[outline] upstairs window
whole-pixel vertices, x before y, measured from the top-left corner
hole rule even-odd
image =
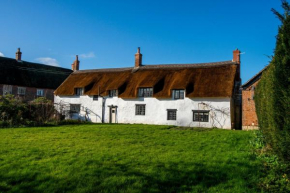
[[[70,111],[73,113],[80,113],[80,109],[81,105],[79,104],[70,104]]]
[[[25,87],[18,87],[18,91],[17,94],[20,95],[25,95],[26,89]]]
[[[109,97],[114,97],[118,96],[118,94],[117,90],[109,90]]]
[[[10,94],[12,94],[12,85],[3,85],[3,95]]]
[[[97,95],[93,95],[93,99],[94,101],[98,101],[98,97],[100,96]]]
[[[167,120],[176,120],[177,116],[176,115],[177,109],[167,109]]]
[[[39,97],[43,97],[44,95],[44,90],[42,89],[37,89],[36,95]]]
[[[153,88],[149,87],[150,88],[139,88],[138,92],[138,96],[141,97],[152,97],[153,95]]]
[[[145,104],[136,104],[135,115],[145,115],[145,106],[146,108]]]
[[[209,122],[209,111],[203,110],[193,110],[193,121],[196,122]]]
[[[75,88],[75,94],[78,96],[83,95],[83,88]]]
[[[173,98],[176,99],[184,99],[185,92],[183,91],[185,90],[179,90],[181,89],[177,90],[173,90]]]

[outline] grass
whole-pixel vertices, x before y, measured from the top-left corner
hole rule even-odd
[[[71,125],[67,126],[35,128],[0,129],[0,192],[109,192],[232,192],[257,192],[256,185],[260,174],[259,170],[260,164],[252,155],[248,140],[253,136],[252,132],[211,129],[183,129],[167,126],[133,125]]]

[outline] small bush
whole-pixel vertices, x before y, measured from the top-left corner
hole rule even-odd
[[[4,128],[9,126],[9,123],[5,121],[0,121],[0,128]]]
[[[290,167],[289,165],[284,163],[275,153],[269,146],[264,143],[264,139],[263,135],[261,131],[257,131],[255,132],[255,136],[250,142],[250,143],[254,151],[254,154],[257,158],[259,160],[263,163],[262,167],[262,171],[261,171],[263,174],[258,185],[261,190],[267,192],[279,192],[283,193],[286,192],[290,192],[290,177],[289,175]]]
[[[60,121],[56,124],[59,125],[72,125],[87,124],[94,124],[94,123],[86,121],[76,120],[64,120]]]

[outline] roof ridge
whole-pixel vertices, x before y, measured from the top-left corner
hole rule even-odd
[[[186,67],[184,68],[193,67],[211,67],[228,65],[232,65],[237,63],[230,60],[226,61],[215,62],[201,63],[196,63],[178,64],[154,64],[156,65],[146,64],[139,67],[140,70],[145,69],[167,68],[175,68]],[[79,70],[72,73],[74,74],[78,73],[101,72],[116,72],[129,70],[133,70],[136,68],[132,67],[123,67],[121,68],[107,68],[95,69]]]
[[[207,64],[213,64],[228,63],[237,63],[232,61],[232,60],[229,60],[225,61],[213,62],[209,62],[193,63],[187,63],[173,64],[175,63],[169,64],[142,64],[145,66],[154,66],[158,65],[162,66],[160,65],[164,66],[177,65],[192,65]]]
[[[262,74],[263,72],[264,71],[268,68],[269,64],[267,65],[261,70],[252,77],[242,85],[241,84],[242,89],[244,87],[251,82],[256,78]]]
[[[44,66],[50,68],[57,69],[62,70],[60,69],[64,70],[71,71],[73,70],[66,68],[57,66],[53,66],[41,63],[32,62],[23,60],[17,61],[16,59],[7,57],[0,57],[0,59],[9,60],[14,61],[16,65],[16,62],[21,64],[25,64],[26,62],[26,64],[39,65]]]

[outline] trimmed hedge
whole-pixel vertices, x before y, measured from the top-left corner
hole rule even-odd
[[[274,10],[272,10],[276,16],[280,19],[282,24],[279,28],[274,55],[270,64],[264,72],[256,90],[255,100],[259,124],[261,130],[265,138],[265,142],[272,148],[277,155],[285,161],[290,161],[290,14],[289,16],[290,8],[288,2],[282,0],[282,6],[285,11],[283,15]]]

